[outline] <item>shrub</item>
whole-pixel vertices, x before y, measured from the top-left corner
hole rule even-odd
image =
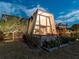
[[[72,42],[74,42],[76,39],[76,37],[71,37],[70,40]]]
[[[0,41],[3,41],[4,39],[4,35],[2,31],[0,31]]]

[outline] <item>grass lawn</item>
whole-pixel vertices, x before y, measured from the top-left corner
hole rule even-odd
[[[75,43],[69,46],[63,47],[65,48],[60,48],[56,50],[49,53],[45,51],[41,50],[42,51],[38,51],[33,49],[28,48],[26,44],[21,42],[11,42],[7,43],[1,42],[0,45],[0,59],[79,59],[79,42],[75,42]]]

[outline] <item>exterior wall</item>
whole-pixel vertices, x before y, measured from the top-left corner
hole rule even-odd
[[[52,29],[53,34],[57,34],[56,28],[54,20],[54,16],[51,16],[50,18]]]
[[[32,15],[32,20],[30,17],[29,24],[27,34],[29,34],[29,35],[33,33],[33,29],[35,24],[36,18],[36,13],[34,13],[33,17]]]

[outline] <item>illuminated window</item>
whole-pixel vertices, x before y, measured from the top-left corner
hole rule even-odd
[[[48,17],[47,18],[47,26],[50,26],[50,21]]]
[[[35,26],[35,29],[39,29],[39,26]]]
[[[39,34],[39,26],[35,26],[33,33],[35,34]]]
[[[50,18],[46,16],[42,15],[37,15],[36,24],[35,25],[34,32],[32,33],[37,34],[43,35],[50,34],[53,33],[51,31]]]
[[[39,34],[39,30],[38,29],[34,29],[33,34]]]
[[[41,27],[40,30],[40,34],[42,35],[46,35],[46,27]]]
[[[36,25],[39,25],[39,15],[37,15]]]
[[[51,34],[51,28],[49,27],[47,27],[47,34]]]
[[[46,17],[44,16],[40,16],[40,25],[45,26],[46,26]]]

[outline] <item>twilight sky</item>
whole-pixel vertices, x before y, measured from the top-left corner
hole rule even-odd
[[[2,14],[15,15],[13,16],[18,16],[26,18],[31,16],[33,13],[33,11],[34,13],[36,9],[39,8],[40,9],[48,12],[54,14],[55,22],[57,23],[62,22],[63,23],[67,23],[71,25],[77,23],[79,23],[79,0],[0,0],[0,17]]]

